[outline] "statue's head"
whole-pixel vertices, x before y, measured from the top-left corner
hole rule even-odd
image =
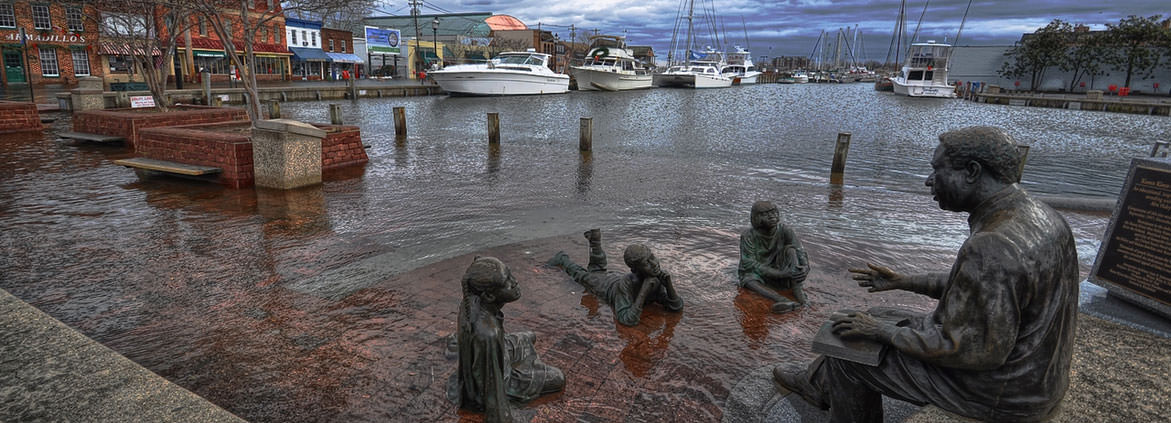
[[[1016,142],[1005,132],[997,127],[979,126],[950,131],[939,136],[940,143],[936,149],[931,163],[933,170],[926,182],[942,209],[954,211],[969,211],[982,201],[981,193],[998,190],[997,187],[1014,184],[1019,178],[1019,166],[1020,160]]]
[[[660,271],[658,260],[647,246],[642,244],[632,244],[625,249],[623,256],[624,261],[630,270],[641,277],[646,277],[658,275]]]
[[[759,231],[771,234],[775,229],[780,221],[779,211],[775,205],[768,201],[757,201],[752,205],[750,217],[753,228]]]
[[[514,301],[520,298],[520,292],[515,279],[506,265],[494,257],[476,257],[463,276],[462,283],[466,296],[470,295],[479,296],[484,302],[502,304]]]

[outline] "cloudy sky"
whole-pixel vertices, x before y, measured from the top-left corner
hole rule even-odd
[[[696,16],[705,16],[704,9],[714,10],[721,38],[726,38],[729,44],[747,45],[757,55],[783,55],[806,56],[810,54],[821,31],[825,30],[834,38],[840,28],[859,27],[865,53],[862,59],[883,60],[889,48],[900,3],[896,0],[796,0],[780,1],[758,0],[695,0]],[[488,12],[513,15],[533,27],[538,23],[565,38],[569,37],[568,25],[614,34],[626,34],[631,44],[652,44],[660,56],[665,56],[680,9],[686,7],[687,0],[436,0],[424,2],[421,13],[428,14],[449,12]],[[959,44],[1009,45],[1025,32],[1030,32],[1056,18],[1098,27],[1129,15],[1171,15],[1171,0],[973,0]],[[920,32],[920,40],[954,40],[969,0],[936,0],[929,2]],[[410,10],[405,0],[381,1],[376,15],[410,15]],[[913,31],[926,2],[911,0],[907,2],[908,31]],[[702,44],[710,44],[711,25],[704,21],[696,21]]]

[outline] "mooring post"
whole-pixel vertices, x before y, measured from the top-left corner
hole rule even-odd
[[[393,110],[395,130],[396,138],[401,139],[406,138],[407,134],[407,126],[405,116],[405,107],[394,107]]]
[[[223,103],[223,101],[222,97],[217,96],[212,99],[211,105],[215,106],[216,107],[222,107]]]
[[[1019,165],[1018,174],[1015,182],[1020,182],[1022,178],[1030,146],[1026,145],[1017,145],[1020,160]]]
[[[592,151],[592,118],[580,118],[580,128],[579,151],[585,152]]]
[[[280,119],[281,117],[280,104],[278,100],[269,100],[269,119]]]
[[[851,133],[839,133],[837,139],[831,171],[831,184],[842,184],[844,179],[844,170],[850,143]]]
[[[343,124],[341,112],[341,108],[339,104],[329,104],[329,110],[330,120],[332,125],[341,125]]]
[[[500,140],[500,131],[499,114],[495,112],[487,113],[489,144],[499,144]]]
[[[202,86],[202,93],[204,97],[205,101],[205,105],[211,106],[213,104],[211,96],[211,74],[207,71],[203,71],[200,75]]]
[[[356,78],[350,77],[352,78],[347,79],[348,90],[350,93],[350,98],[354,100],[358,100],[358,91],[356,85]]]

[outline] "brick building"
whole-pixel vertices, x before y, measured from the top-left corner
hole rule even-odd
[[[250,12],[247,25],[251,28],[258,27],[253,42],[253,49],[256,62],[257,80],[262,81],[287,79],[290,72],[290,59],[292,55],[287,48],[285,18],[278,2],[273,0],[253,0],[253,6]],[[176,69],[172,74],[177,75],[181,72],[185,80],[194,81],[201,69],[210,71],[213,81],[227,81],[232,75],[233,63],[226,57],[222,40],[204,16],[191,16],[193,27],[188,31],[191,43],[188,47],[186,42],[187,34],[177,38]],[[220,11],[227,24],[231,26],[233,34],[233,43],[243,64],[245,26],[239,19],[239,9],[227,7]]]
[[[0,1],[0,52],[4,65],[0,73],[0,81],[3,85],[31,83],[35,85],[58,84],[70,85],[75,83],[79,77],[104,75],[96,50],[98,31],[97,23],[90,17],[98,15],[93,7],[80,2],[58,2]],[[25,43],[21,43],[21,29],[25,34]]]
[[[365,63],[360,57],[354,54],[353,34],[349,31],[325,28],[323,27],[320,31],[322,42],[321,47],[332,61],[330,63],[330,75],[334,79],[341,79],[343,70],[352,76],[355,70],[355,65]]]

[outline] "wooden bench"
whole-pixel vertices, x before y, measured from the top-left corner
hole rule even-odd
[[[168,173],[189,176],[204,176],[218,174],[222,172],[222,168],[186,164],[146,158],[134,158],[114,160],[113,163],[127,167],[152,171]]]
[[[59,134],[60,138],[100,143],[125,142],[125,137],[107,135],[93,134],[74,132],[63,132]]]

